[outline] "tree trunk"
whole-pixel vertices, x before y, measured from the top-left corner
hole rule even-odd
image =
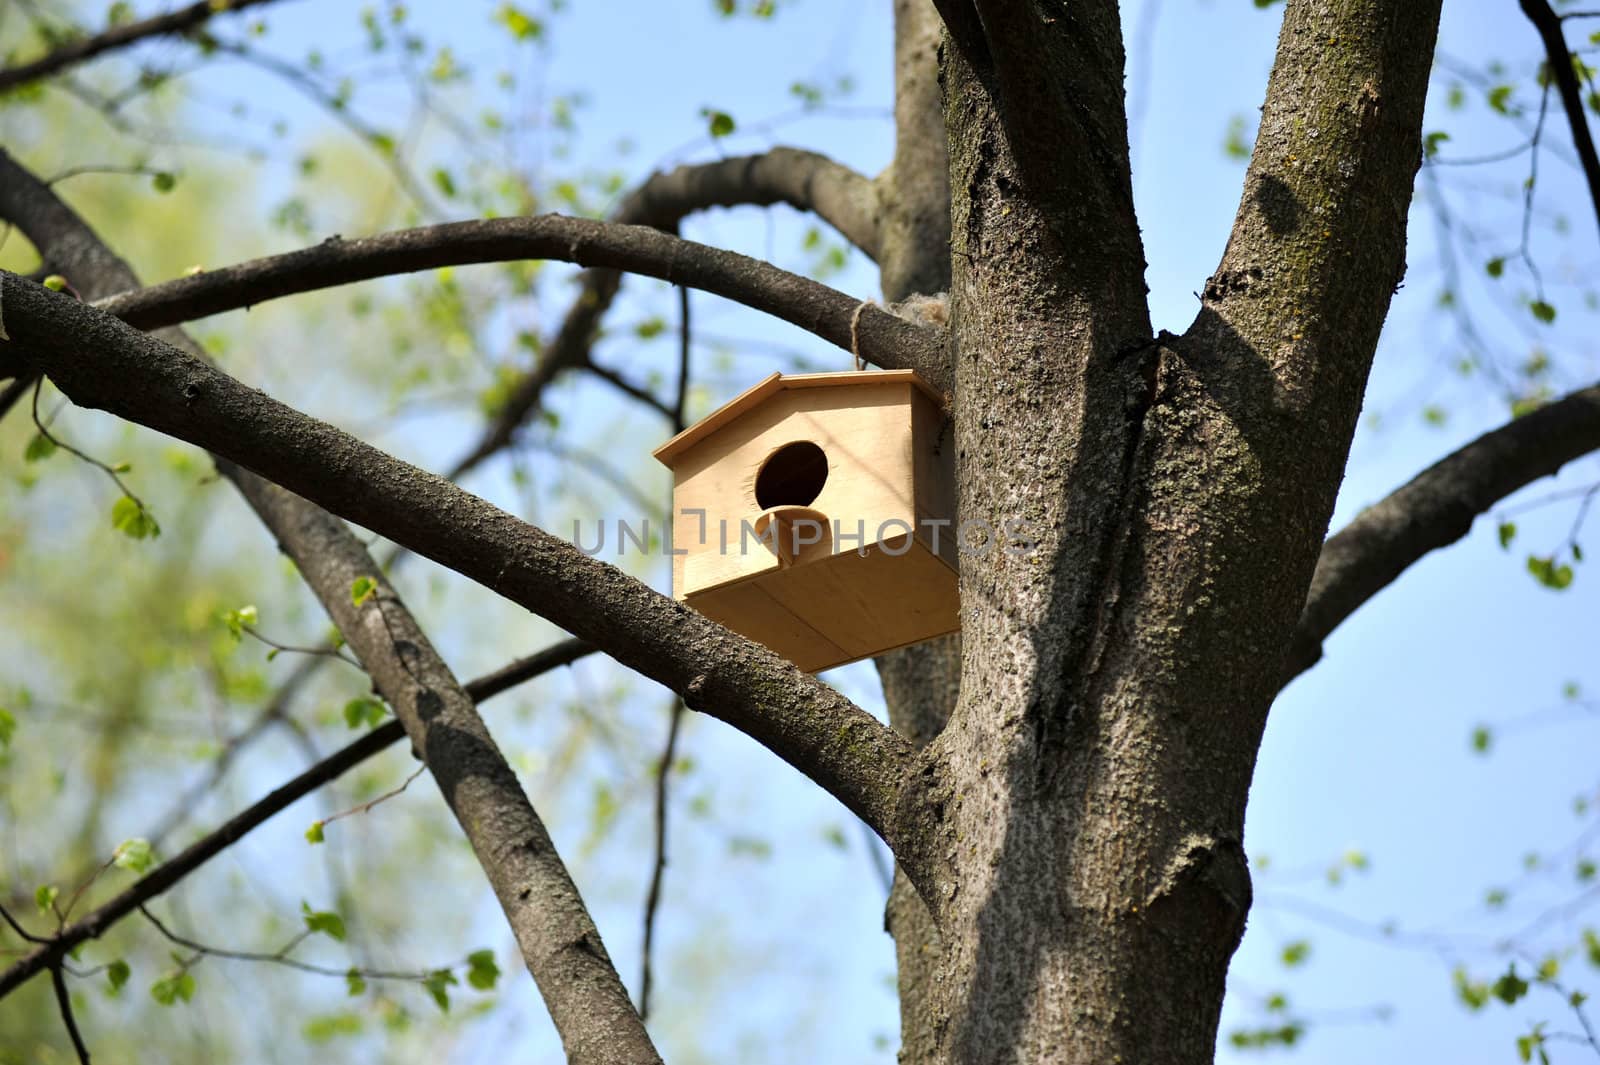
[[[996,537],[992,546],[962,553],[962,668],[955,712],[923,752],[922,853],[940,872],[923,888],[938,928],[924,934],[901,896],[891,906],[902,966],[905,1061],[1211,1062],[1229,960],[1242,934],[1251,893],[1241,831],[1255,752],[1331,511],[1388,297],[1403,271],[1405,206],[1419,157],[1419,123],[1438,5],[1290,3],[1257,151],[1232,242],[1187,334],[1153,336],[1144,297],[1144,259],[1132,202],[1122,90],[1123,52],[1115,3],[1080,3],[1056,14],[984,2],[940,4],[950,29],[942,59],[952,196],[953,323],[960,516]],[[883,669],[898,725],[924,740],[929,726],[907,713],[950,684],[906,685],[894,665]]]

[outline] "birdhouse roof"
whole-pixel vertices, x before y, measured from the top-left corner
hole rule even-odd
[[[791,389],[829,388],[850,389],[903,381],[915,386],[937,403],[943,403],[943,398],[912,369],[832,372],[792,375],[774,373],[740,394],[654,450],[653,457],[669,467],[688,449],[783,391]]]

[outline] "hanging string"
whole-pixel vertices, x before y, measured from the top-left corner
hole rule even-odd
[[[850,348],[854,361],[854,366],[857,371],[865,371],[867,366],[866,360],[860,351],[859,342],[859,326],[862,313],[870,306],[876,306],[876,301],[867,300],[858,304],[853,313],[850,322]]]

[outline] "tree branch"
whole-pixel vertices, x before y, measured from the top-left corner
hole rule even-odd
[[[25,939],[43,945],[0,973],[0,999],[38,973],[57,964],[77,945],[100,936],[147,901],[160,896],[282,810],[404,738],[405,731],[399,720],[391,720],[353,741],[279,787],[198,840],[80,920],[63,928],[51,938],[37,937],[18,930]],[[577,660],[595,650],[580,640],[567,640],[469,683],[465,691],[480,703],[526,680]]]
[[[781,203],[816,214],[871,258],[878,259],[881,240],[873,181],[821,155],[781,146],[762,154],[680,167],[668,173],[652,175],[620,204],[612,216],[613,222],[648,226],[673,233],[686,216],[708,208]],[[523,377],[473,448],[448,473],[453,481],[506,445],[539,404],[545,387],[564,370],[586,365],[600,321],[619,291],[621,276],[616,270],[594,269],[582,274],[579,294],[552,340],[545,346],[536,365]]]
[[[107,28],[98,34],[68,43],[35,60],[0,70],[0,92],[43,78],[111,51],[130,46],[155,37],[181,35],[205,23],[217,15],[231,13],[273,2],[275,0],[200,0],[183,8],[138,21]]]
[[[297,546],[290,557],[373,678],[438,786],[486,874],[560,1036],[569,1061],[594,1065],[616,1061],[659,1062],[659,1057],[602,942],[602,938],[545,827],[467,693],[446,666],[410,612],[344,523],[281,487],[252,477],[246,494],[274,527],[291,526]],[[373,593],[356,601],[351,589],[363,578],[373,582]]]
[[[1482,436],[1429,467],[1386,498],[1361,513],[1324,545],[1287,661],[1284,684],[1320,660],[1323,640],[1347,617],[1426,554],[1464,538],[1476,518],[1500,500],[1535,480],[1556,473],[1563,465],[1600,448],[1600,385],[1595,385],[1540,408]]]
[[[852,349],[852,320],[858,311],[859,354],[883,368],[916,368],[934,388],[949,389],[943,335],[821,284],[749,257],[686,241],[651,228],[547,215],[439,224],[351,240],[334,238],[301,250],[193,275],[99,301],[97,306],[139,328],[148,329],[246,307],[275,298],[390,275],[445,266],[539,258],[559,260],[641,274],[713,293],[784,319],[846,350]]]
[[[362,543],[345,525],[313,504],[219,458],[218,471],[238,488],[307,581],[396,714],[441,789],[487,875],[572,1061],[660,1060],[579,895],[537,815],[467,695],[383,577]],[[75,249],[99,245],[103,261],[75,286],[89,298],[110,286],[132,287],[138,280],[54,194],[8,157],[0,156],[0,213],[12,218],[48,257],[74,258]],[[174,331],[175,347],[128,329],[130,335],[185,364],[224,378],[185,333]],[[352,581],[371,577],[380,591],[368,610],[352,600]],[[61,305],[100,318],[75,298],[63,296]],[[23,281],[0,274],[0,287],[14,291]],[[74,332],[51,329],[50,334],[70,347]],[[31,346],[24,342],[7,351],[8,356]],[[134,369],[125,384],[144,374]],[[49,289],[28,283],[39,294]]]
[[[60,1015],[76,1054],[81,1065],[90,1065],[91,1057],[75,1020],[69,992],[66,988],[61,965],[57,964],[51,968],[51,979]]]
[[[895,847],[902,834],[897,829],[897,808],[913,755],[907,742],[826,685],[779,657],[563,541],[498,509],[441,478],[417,469],[237,382],[209,363],[176,350],[87,305],[10,274],[0,273],[6,329],[22,365],[45,372],[69,398],[212,450],[311,501],[469,577],[606,651],[620,662],[682,694],[690,707],[718,717],[764,744],[840,800]]]
[[[1382,323],[1394,290],[1403,277],[1407,216],[1413,182],[1421,160],[1421,119],[1439,15],[1440,0],[1371,0],[1338,4],[1289,0],[1256,142],[1231,234],[1217,271],[1205,285],[1200,313],[1184,338],[1224,367],[1258,409],[1277,408],[1325,438],[1324,459],[1342,468]]]
[[[1547,56],[1547,67],[1559,92],[1596,215],[1597,224],[1600,224],[1600,160],[1586,117],[1582,92],[1562,28],[1562,17],[1557,15],[1546,0],[1519,0],[1521,9],[1539,34]]]

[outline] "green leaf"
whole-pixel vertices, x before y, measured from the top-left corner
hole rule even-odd
[[[247,605],[237,609],[224,612],[222,616],[230,634],[236,641],[242,638],[243,630],[247,627],[254,628],[259,622],[259,614],[257,608],[253,605]]]
[[[153,516],[136,498],[123,494],[112,507],[112,525],[131,539],[141,540],[159,536],[160,528]]]
[[[1487,96],[1487,101],[1491,109],[1501,114],[1510,114],[1509,99],[1513,91],[1513,86],[1506,84],[1499,84],[1490,89]]]
[[[1280,957],[1283,964],[1288,967],[1295,967],[1305,962],[1310,952],[1310,943],[1305,940],[1297,940],[1284,945]]]
[[[57,445],[42,433],[35,433],[24,450],[24,461],[29,463],[41,461],[50,457],[58,450]]]
[[[41,885],[35,890],[34,898],[38,911],[42,914],[50,913],[59,895],[59,889],[53,885]]]
[[[343,710],[344,718],[348,726],[353,729],[363,725],[374,726],[382,723],[386,715],[384,704],[380,701],[369,697],[360,697],[348,701]]]
[[[171,1006],[180,1001],[187,1003],[192,999],[196,986],[194,977],[186,968],[169,974],[156,981],[151,987],[151,994],[155,1001],[164,1006]]]
[[[482,991],[493,990],[500,975],[493,951],[485,949],[474,952],[468,955],[467,983],[473,988]]]
[[[171,192],[176,187],[176,176],[170,172],[162,171],[152,175],[152,187],[156,192],[164,194]]]
[[[442,1011],[448,1012],[450,1004],[447,987],[458,984],[456,977],[448,969],[440,969],[430,973],[421,981],[424,987]]]
[[[1529,983],[1517,974],[1514,962],[1503,975],[1494,982],[1490,989],[1491,994],[1507,1005],[1513,1005],[1527,994],[1529,989]]]
[[[302,906],[303,920],[308,931],[326,935],[337,941],[344,941],[346,934],[346,929],[343,919],[338,913],[330,911],[313,911],[304,900]]]
[[[1557,564],[1552,557],[1529,556],[1526,567],[1539,583],[1553,590],[1563,590],[1571,585],[1573,578],[1572,566],[1565,564]]]
[[[1502,256],[1497,256],[1487,261],[1485,268],[1488,275],[1492,278],[1499,278],[1503,276],[1505,265],[1505,258]]]
[[[0,748],[9,747],[16,731],[16,718],[6,709],[0,706]]]
[[[116,959],[108,965],[106,971],[107,979],[112,992],[117,994],[128,981],[131,975],[131,968],[123,959]]]
[[[455,197],[457,190],[453,177],[449,171],[441,166],[433,170],[432,177],[435,185],[443,195],[449,198]]]
[[[736,123],[732,116],[720,110],[708,109],[703,112],[708,121],[708,128],[711,138],[722,138],[730,135],[736,130]]]
[[[351,585],[351,600],[354,605],[360,606],[376,594],[378,586],[377,581],[369,576],[363,576],[355,579]]]
[[[1543,300],[1535,300],[1530,303],[1529,308],[1534,317],[1543,323],[1549,324],[1555,320],[1557,312],[1554,306]]]
[[[307,842],[313,845],[320,844],[325,841],[324,832],[324,827],[325,821],[318,820],[313,822],[304,835]]]
[[[495,13],[494,21],[508,30],[517,41],[522,42],[538,41],[542,36],[544,29],[542,21],[530,15],[512,3],[503,3]]]
[[[58,292],[62,292],[67,290],[69,286],[67,280],[64,276],[57,274],[50,274],[42,282],[43,286],[50,290]]]
[[[1426,158],[1432,158],[1437,155],[1440,145],[1451,140],[1450,135],[1443,131],[1433,131],[1424,136],[1424,154]]]
[[[1549,982],[1555,980],[1559,974],[1560,964],[1556,957],[1550,956],[1541,961],[1536,974],[1536,979],[1541,982]]]
[[[354,997],[359,996],[366,991],[367,984],[365,979],[358,969],[352,968],[346,974],[347,992],[349,996]]]
[[[114,852],[113,859],[114,864],[137,875],[145,873],[157,863],[150,841],[140,838],[132,838],[121,843]]]
[[[1508,549],[1516,536],[1517,528],[1515,522],[1503,521],[1497,526],[1497,534],[1500,546],[1504,549]]]
[[[1471,735],[1471,747],[1474,752],[1482,754],[1488,753],[1492,745],[1492,731],[1486,726],[1479,725],[1473,729]]]
[[[1481,982],[1471,981],[1464,968],[1458,967],[1452,973],[1453,985],[1459,998],[1468,1009],[1475,1011],[1482,1009],[1488,1002],[1490,995],[1489,987]]]

